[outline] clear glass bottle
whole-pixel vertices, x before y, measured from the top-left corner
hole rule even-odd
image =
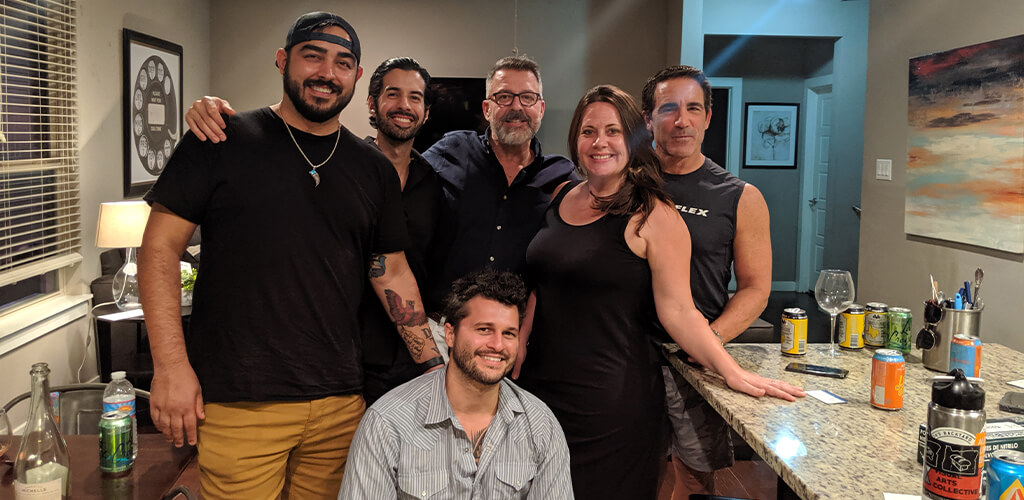
[[[32,383],[30,412],[14,467],[15,499],[68,499],[70,494],[70,459],[66,444],[53,418],[48,377],[50,371],[46,363],[35,363],[30,371]]]

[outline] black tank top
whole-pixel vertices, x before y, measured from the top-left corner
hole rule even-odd
[[[728,286],[732,276],[733,255],[733,242],[736,231],[736,219],[738,203],[746,182],[734,176],[709,159],[705,159],[705,163],[696,171],[682,175],[663,173],[665,188],[686,223],[691,239],[691,290],[695,305],[709,322],[719,317],[729,299]]]

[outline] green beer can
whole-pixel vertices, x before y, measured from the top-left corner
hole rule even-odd
[[[911,350],[912,313],[909,309],[900,307],[890,307],[888,311],[888,321],[885,348],[897,350],[905,355],[910,354]]]
[[[117,410],[104,413],[101,418],[99,425],[99,466],[104,475],[117,476],[128,474],[134,464],[133,453],[133,446],[132,419],[128,412]]]

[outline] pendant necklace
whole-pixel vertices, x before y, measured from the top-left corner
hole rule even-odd
[[[312,169],[308,172],[314,181],[314,187],[318,186],[320,182],[320,177],[317,171],[317,169],[327,163],[333,157],[340,139],[340,123],[336,136],[336,141],[329,156],[321,163],[314,165],[299,145],[292,132],[290,127],[282,116],[281,118],[285,125],[287,131],[291,139],[305,160]]]

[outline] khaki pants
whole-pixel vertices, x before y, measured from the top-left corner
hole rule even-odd
[[[279,402],[206,403],[205,408],[206,419],[199,425],[198,453],[202,496],[207,499],[270,499],[281,498],[305,499],[310,498],[337,499],[350,444],[365,409],[365,403],[361,395],[330,397],[311,401]]]

